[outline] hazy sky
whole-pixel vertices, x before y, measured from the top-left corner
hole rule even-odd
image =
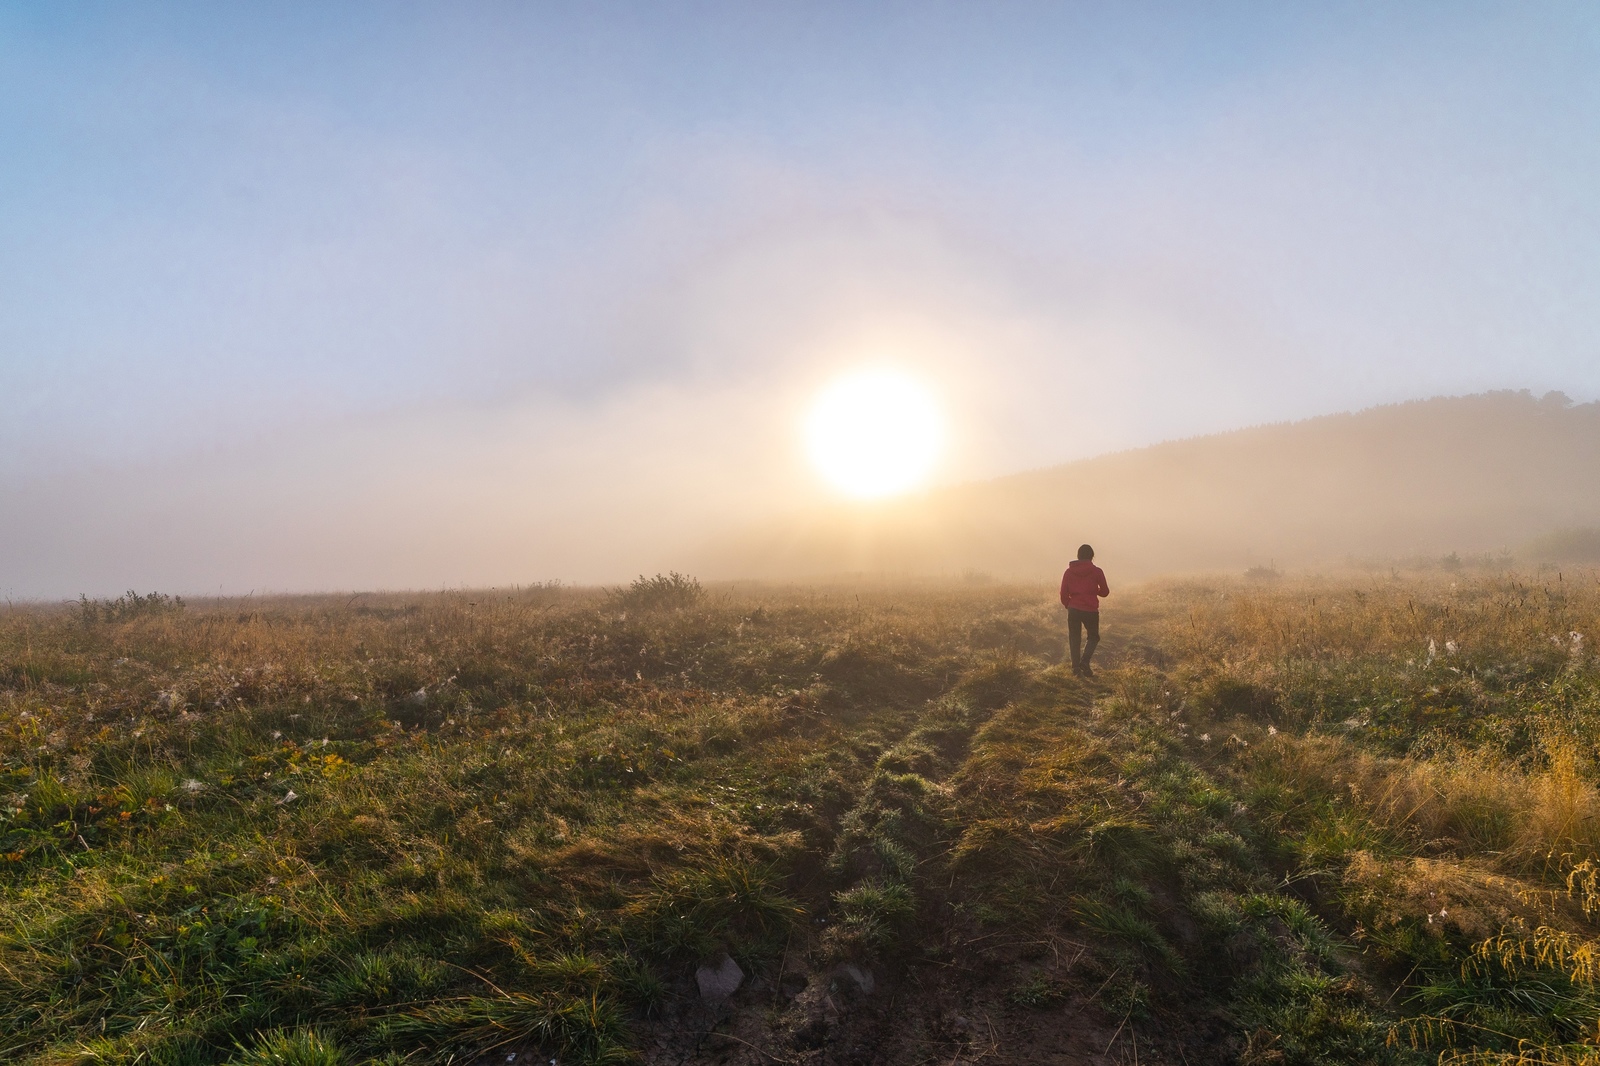
[[[1600,396],[1600,7],[1590,4],[384,4],[6,4],[0,18],[0,509],[0,593],[51,596],[138,583],[199,590],[615,576],[668,558],[594,533],[650,514],[687,537],[698,522],[802,503],[818,491],[794,458],[799,405],[837,369],[885,358],[926,376],[945,399],[955,428],[944,480],[991,475],[1161,439],[1414,397],[1510,386]]]

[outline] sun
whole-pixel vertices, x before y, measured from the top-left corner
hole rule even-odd
[[[938,405],[931,391],[913,377],[892,369],[863,369],[836,379],[816,397],[805,422],[805,444],[810,459],[818,473],[836,489],[858,499],[880,498],[904,492],[926,483],[944,443],[944,422]]]

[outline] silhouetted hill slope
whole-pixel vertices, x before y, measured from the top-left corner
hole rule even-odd
[[[859,571],[950,573],[969,569],[1019,576],[1057,571],[1080,541],[1089,541],[1122,576],[1259,564],[1300,565],[1354,557],[1390,559],[1419,554],[1492,552],[1520,546],[1555,529],[1600,524],[1600,403],[1574,405],[1563,396],[1508,392],[1425,400],[1173,442],[950,489],[889,506],[817,516],[781,529],[767,529],[720,547],[706,572],[773,575]]]

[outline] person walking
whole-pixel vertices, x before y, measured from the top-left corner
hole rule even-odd
[[[1068,612],[1069,641],[1074,675],[1093,678],[1090,660],[1099,641],[1099,598],[1110,595],[1104,572],[1093,563],[1094,551],[1090,545],[1084,544],[1078,548],[1077,557],[1063,574],[1059,599]],[[1080,653],[1080,641],[1084,630],[1087,630],[1087,642]]]

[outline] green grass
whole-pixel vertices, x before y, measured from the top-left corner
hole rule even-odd
[[[798,969],[822,989],[841,964],[869,967],[893,988],[923,990],[929,1004],[884,1018],[879,1055],[893,1062],[951,1055],[936,988],[985,1011],[998,1047],[1057,1019],[1085,1018],[1176,1062],[1593,1061],[1599,1014],[1596,865],[1600,860],[1600,675],[1587,642],[1600,633],[1600,593],[1591,574],[1443,579],[1159,584],[1108,603],[1101,682],[1086,684],[1061,668],[1062,620],[1048,590],[994,587],[710,588],[674,574],[613,593],[568,590],[189,603],[148,596],[0,614],[0,1059],[28,1063],[448,1063],[502,1049],[537,1050],[573,1063],[648,1059],[695,1015],[694,967],[730,953],[753,981],[728,1008],[782,1056],[818,1023],[777,990]]]

